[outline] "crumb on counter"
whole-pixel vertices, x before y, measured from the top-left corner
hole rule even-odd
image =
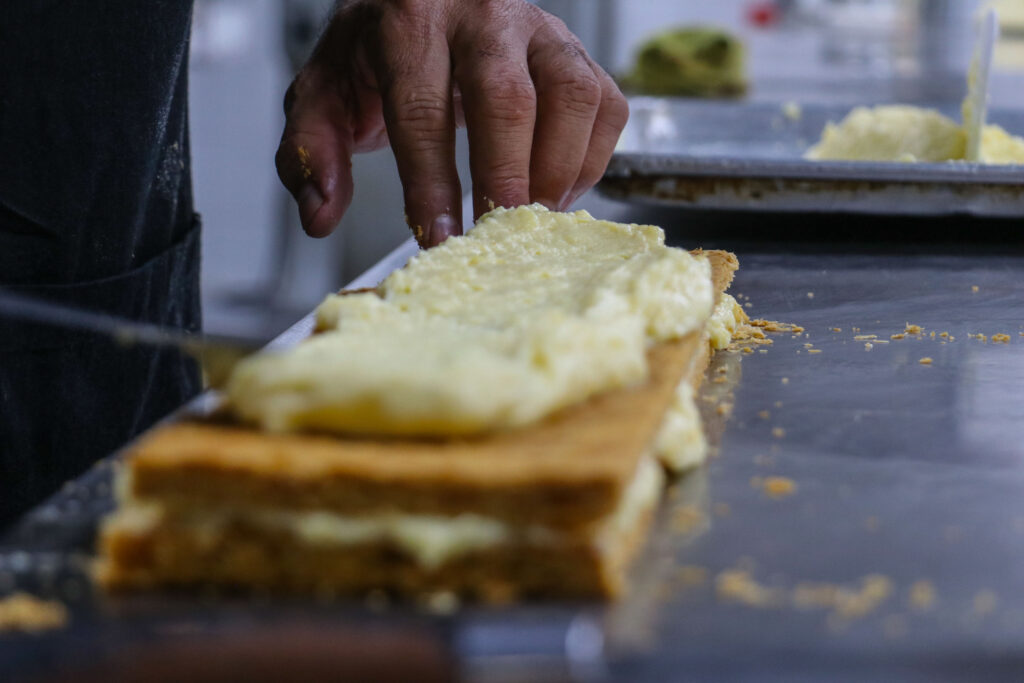
[[[797,485],[793,480],[786,477],[776,476],[764,478],[761,486],[762,490],[769,498],[776,499],[781,499],[794,494],[797,489]]]
[[[919,360],[919,364],[924,365],[932,365],[934,361],[933,360],[932,358],[928,357],[924,357]]]
[[[909,323],[906,323],[904,333],[911,335],[920,335],[924,331],[924,327],[914,324]]]
[[[976,293],[979,292],[980,287],[976,285],[972,285],[971,288],[972,293]]]
[[[831,331],[835,333],[841,333],[842,331],[842,329],[838,327],[834,327],[830,329],[832,330]]]
[[[764,420],[768,420],[771,416],[771,412],[767,410],[763,410],[758,412],[758,417]]]
[[[789,379],[788,377],[784,377],[781,379],[781,383],[784,385],[788,385],[789,383]]]
[[[1011,342],[1011,338],[1009,334],[993,334],[990,340],[994,343],[1003,343],[1007,344]]]
[[[69,616],[67,608],[60,602],[43,600],[29,594],[21,592],[16,592],[0,600],[0,633],[7,631],[18,631],[34,633],[62,628],[68,624]]]
[[[780,427],[774,427],[772,430],[773,437],[780,439],[785,437],[785,430]]]
[[[813,348],[808,350],[809,355],[810,354],[817,354],[822,353],[822,349],[815,349]]]
[[[874,347],[875,346],[871,343],[869,342],[865,344],[865,350],[867,350],[869,351],[873,349]]]
[[[857,341],[872,341],[878,339],[877,335],[873,334],[865,334],[861,335],[855,335],[854,340]]]
[[[807,294],[807,298],[809,299],[813,299],[815,297],[815,293],[813,292],[808,292]]]
[[[805,332],[804,328],[797,325],[775,321],[771,321],[762,319],[750,320],[749,326],[762,329],[766,332],[773,333],[787,333],[800,334]]]
[[[719,600],[725,602],[735,602],[749,607],[762,608],[782,607],[786,601],[786,592],[783,588],[763,586],[751,577],[749,571],[742,569],[729,569],[719,573],[715,578],[716,592]]]

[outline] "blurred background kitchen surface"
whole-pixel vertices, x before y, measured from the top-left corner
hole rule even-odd
[[[272,161],[283,124],[281,100],[288,83],[314,42],[332,0],[196,0],[191,65],[191,125],[196,204],[204,219],[203,283],[206,330],[270,338],[314,307],[328,291],[341,287],[407,238],[397,174],[389,149],[354,159],[355,198],[337,233],[324,240],[310,240],[301,231],[294,206],[277,179]],[[955,102],[963,97],[972,41],[971,17],[981,0],[642,0],[541,0],[538,4],[564,19],[603,67],[617,76],[630,71],[637,45],[651,35],[679,25],[708,25],[726,29],[746,43],[751,86],[747,97],[756,101],[858,103],[903,102],[930,104]],[[993,79],[993,107],[1024,107],[1024,0],[999,0],[1006,23]],[[468,190],[466,145],[459,139],[460,170]]]

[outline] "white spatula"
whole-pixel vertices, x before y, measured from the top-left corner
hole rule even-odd
[[[984,15],[979,25],[972,61],[968,77],[968,93],[963,105],[963,117],[967,138],[966,160],[970,162],[980,162],[982,132],[986,123],[989,97],[989,84],[994,51],[999,32],[999,22],[995,9],[989,9]]]

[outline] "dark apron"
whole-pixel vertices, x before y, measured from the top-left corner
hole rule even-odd
[[[191,0],[70,0],[19,0],[0,7],[0,231],[0,286],[82,308],[193,330],[199,330],[199,223],[192,206],[187,111],[187,74]],[[0,320],[0,527],[195,394],[201,388],[195,364],[175,352],[123,347],[97,335]]]

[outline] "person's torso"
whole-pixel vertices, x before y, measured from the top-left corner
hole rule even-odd
[[[70,284],[110,277],[145,263],[179,241],[192,226],[193,217],[187,125],[187,77],[191,0],[119,0],[89,1],[21,0],[3,3],[0,13],[0,181],[0,285],[37,284]]]

